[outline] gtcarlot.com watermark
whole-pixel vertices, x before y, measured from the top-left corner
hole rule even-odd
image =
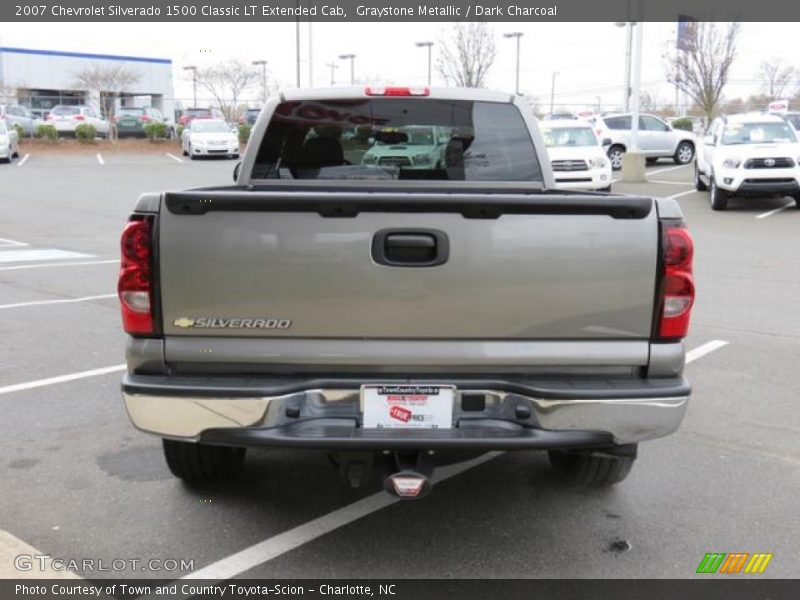
[[[129,558],[96,559],[90,558],[61,558],[43,554],[20,554],[14,557],[14,565],[17,570],[26,572],[47,571],[76,571],[97,573],[105,572],[142,571],[161,572],[194,571],[194,559],[155,558],[151,559]]]

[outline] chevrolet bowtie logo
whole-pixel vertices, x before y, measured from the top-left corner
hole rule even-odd
[[[189,328],[195,325],[195,319],[184,318],[174,319],[173,325],[177,327],[184,328]]]

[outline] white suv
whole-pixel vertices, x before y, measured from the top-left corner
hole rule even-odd
[[[610,160],[605,154],[603,147],[593,131],[591,123],[581,120],[552,120],[540,122],[540,127],[554,174],[557,189],[565,189],[611,191],[612,174]]]
[[[718,118],[711,125],[699,151],[695,169],[696,190],[703,191],[710,189],[712,210],[724,210],[732,196],[792,196],[800,209],[800,144],[793,128],[780,117],[768,114],[742,114]]]
[[[690,132],[674,129],[658,117],[640,113],[637,137],[638,147],[650,164],[661,158],[671,158],[679,165],[689,164],[693,160],[695,153],[695,136]],[[599,138],[610,138],[611,144],[607,151],[613,170],[619,170],[622,165],[622,157],[630,145],[631,114],[616,114],[598,117],[595,122],[595,132]]]

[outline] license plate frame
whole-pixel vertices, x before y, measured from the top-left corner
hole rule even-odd
[[[445,430],[453,428],[453,417],[456,393],[456,387],[452,385],[432,384],[370,384],[361,386],[360,399],[363,428],[372,430],[395,429]]]

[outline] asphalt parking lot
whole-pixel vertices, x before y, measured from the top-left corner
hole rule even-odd
[[[691,578],[705,552],[771,552],[774,556],[763,577],[796,577],[800,543],[796,501],[800,494],[800,407],[796,371],[800,354],[799,212],[785,199],[734,201],[726,213],[711,212],[707,192],[694,192],[691,167],[677,168],[666,160],[648,168],[649,184],[615,185],[615,190],[678,198],[695,239],[698,297],[687,345],[691,362],[686,370],[695,388],[689,413],[678,434],[642,445],[631,476],[615,489],[599,492],[567,490],[552,479],[544,454],[512,453],[493,455],[455,466],[428,499],[400,504],[380,491],[378,482],[367,490],[347,490],[322,453],[251,452],[244,479],[224,485],[188,489],[167,472],[158,440],[135,431],[127,420],[118,389],[125,352],[115,293],[119,234],[136,197],[143,191],[230,183],[234,161],[187,161],[165,155],[88,157],[31,156],[0,168],[0,436],[4,450],[0,459],[0,577],[12,577],[11,560],[24,547],[66,559],[193,559],[196,577],[423,577]],[[85,576],[183,577],[190,572],[128,571],[78,574]]]

